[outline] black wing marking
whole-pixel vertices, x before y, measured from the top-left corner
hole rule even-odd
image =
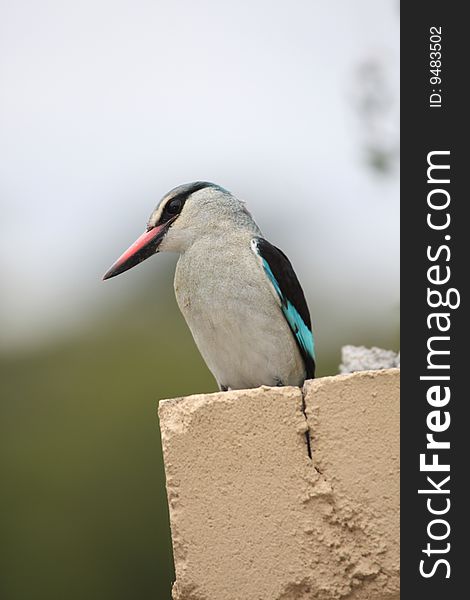
[[[314,340],[312,332],[310,315],[303,291],[297,277],[289,260],[283,252],[263,238],[255,238],[253,241],[255,250],[261,259],[265,272],[275,289],[280,301],[282,311],[294,335],[305,364],[307,380],[314,378],[315,368]]]

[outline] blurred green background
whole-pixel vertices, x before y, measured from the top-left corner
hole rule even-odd
[[[312,1],[255,0],[244,3],[222,3],[217,0],[162,0],[4,1],[0,0],[0,555],[0,600],[168,600],[174,576],[157,410],[159,399],[217,390],[176,306],[172,287],[175,258],[161,255],[104,284],[100,275],[145,228],[146,219],[162,195],[177,184],[199,179],[217,182],[244,199],[266,237],[289,255],[306,293],[316,338],[318,376],[336,373],[343,344],[376,345],[397,350],[399,342],[398,15],[396,0]]]
[[[188,330],[176,307],[171,288],[171,272],[160,274],[168,291],[166,295],[153,288],[142,289],[134,300],[91,323],[81,332],[27,352],[3,354],[0,361],[1,398],[0,423],[2,489],[1,530],[1,597],[7,599],[89,599],[170,598],[170,584],[174,577],[161,448],[156,411],[159,399],[217,390],[214,381],[198,354]],[[352,343],[374,343],[398,349],[398,337],[366,331]],[[319,358],[319,375],[335,374],[339,360],[339,348]]]
[[[212,379],[194,348],[182,319],[177,319],[172,297],[161,297],[158,305],[148,300],[148,294],[142,293],[134,303],[105,317],[82,333],[19,356],[3,356],[0,365],[2,399],[0,424],[2,488],[2,577],[2,598],[168,598],[173,572],[160,440],[156,412],[158,399],[215,389]]]

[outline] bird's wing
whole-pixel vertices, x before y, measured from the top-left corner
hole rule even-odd
[[[294,335],[305,364],[307,379],[313,378],[315,370],[315,360],[314,343],[309,312],[303,291],[297,277],[289,260],[283,252],[261,237],[251,239],[251,247],[262,267],[271,285],[274,294],[279,303],[282,312]]]

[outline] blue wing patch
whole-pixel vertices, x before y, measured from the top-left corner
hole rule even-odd
[[[312,332],[307,326],[298,312],[291,302],[283,295],[278,283],[269,265],[266,260],[262,257],[262,263],[265,270],[278,295],[281,302],[281,308],[284,315],[300,346],[315,360],[314,340]]]
[[[315,369],[315,349],[309,312],[302,289],[289,260],[280,250],[262,238],[253,238],[252,247],[255,253],[259,258],[262,266],[279,299],[281,309],[286,320],[295,337],[300,351],[304,359],[307,374],[307,378],[313,378]]]

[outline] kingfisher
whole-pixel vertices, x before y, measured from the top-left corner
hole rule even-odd
[[[163,197],[149,218],[146,230],[117,260],[104,275],[105,280],[117,276],[159,252],[175,252],[179,254],[174,281],[176,300],[202,356],[216,380],[220,390],[255,388],[261,386],[302,386],[305,380],[314,378],[315,370],[314,342],[309,311],[302,288],[289,260],[283,252],[266,240],[243,202],[221,186],[204,180],[177,186]]]

